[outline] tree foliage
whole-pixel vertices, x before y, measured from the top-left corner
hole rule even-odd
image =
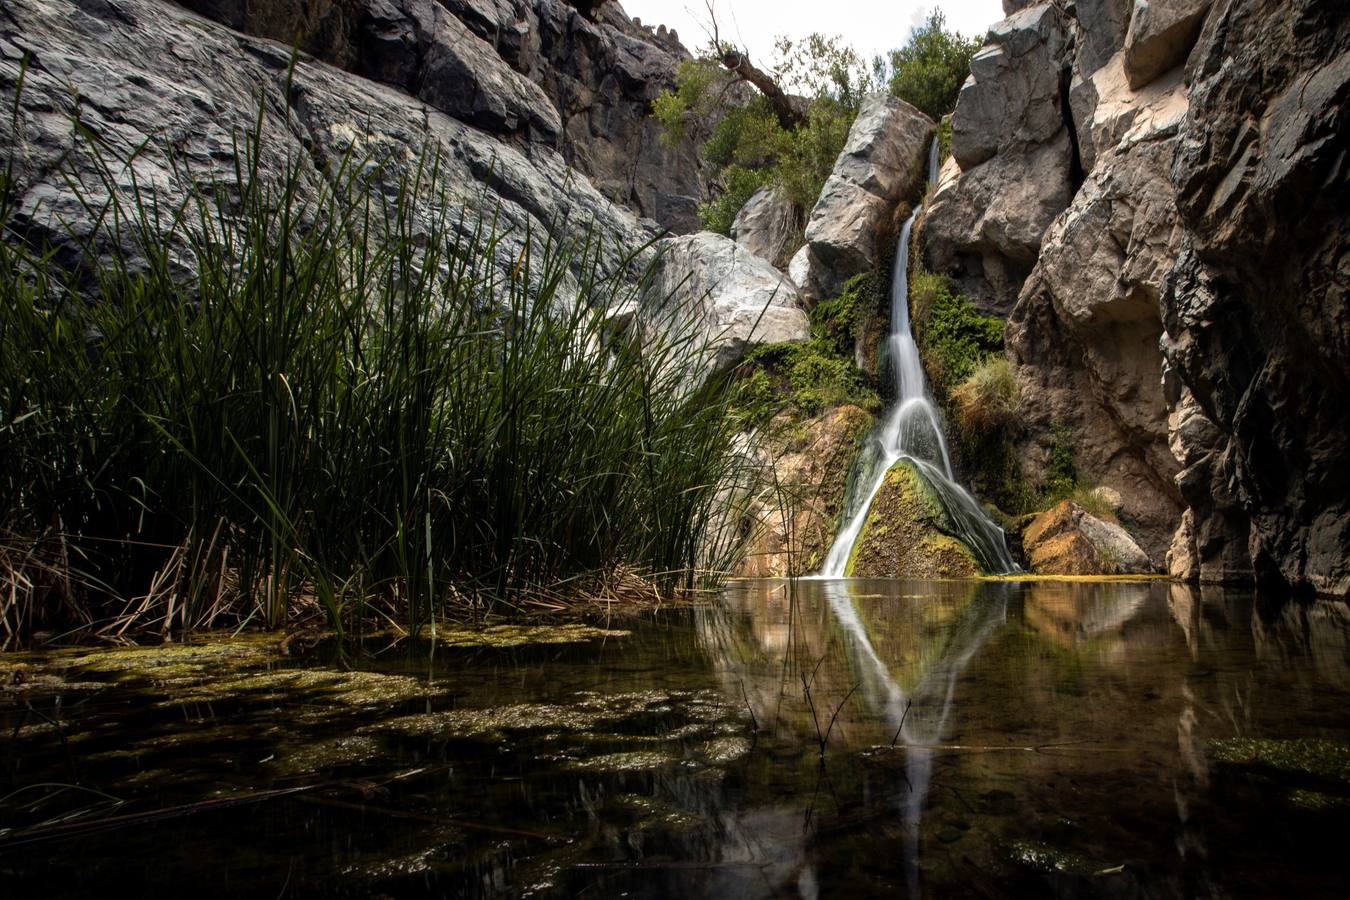
[[[719,195],[700,208],[704,227],[727,234],[737,211],[761,185],[772,184],[791,202],[804,210],[814,203],[843,146],[861,98],[881,84],[854,51],[837,38],[814,34],[800,41],[779,38],[771,73],[778,83],[806,92],[807,96],[793,101],[802,111],[787,125],[772,98],[750,87],[748,81],[724,62],[729,48],[711,44],[704,56],[680,65],[675,90],[662,93],[653,103],[653,117],[662,125],[663,139],[672,144],[688,138],[700,142],[703,158],[710,164]]]
[[[940,9],[934,11],[924,24],[914,29],[906,46],[890,53],[890,89],[893,94],[908,102],[937,121],[953,110],[961,87],[969,72],[970,60],[981,45],[980,38],[968,38],[956,32],[947,30],[945,17]]]

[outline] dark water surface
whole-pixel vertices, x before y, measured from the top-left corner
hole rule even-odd
[[[160,651],[78,651],[0,658],[0,897],[855,897],[950,896],[1271,897],[1350,896],[1350,611],[1341,603],[1292,604],[1263,616],[1247,594],[1152,583],[945,583],[854,580],[799,582],[748,582],[729,589],[723,604],[591,619],[593,629],[495,630],[479,643],[444,631],[440,643],[374,640],[344,662],[330,645],[282,658],[274,636]]]

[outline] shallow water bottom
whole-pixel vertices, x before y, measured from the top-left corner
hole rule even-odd
[[[0,879],[6,897],[612,897],[1024,896],[1217,897],[1347,896],[1350,872],[1341,849],[1350,817],[1350,612],[1343,603],[1290,604],[1263,616],[1248,594],[1150,583],[846,581],[739,582],[714,606],[651,610],[602,621],[448,634],[434,642],[370,640],[353,654],[325,644],[295,659],[268,636],[142,650],[68,651],[0,658]]]

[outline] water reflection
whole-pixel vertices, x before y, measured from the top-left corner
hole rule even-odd
[[[113,882],[141,895],[235,896],[679,896],[796,897],[1096,895],[1149,897],[1343,895],[1347,877],[1336,837],[1350,821],[1350,786],[1308,753],[1350,744],[1350,619],[1343,604],[1294,605],[1263,619],[1245,594],[1160,584],[815,581],[745,581],[715,606],[671,609],[604,620],[604,638],[556,645],[463,649],[397,644],[360,662],[388,701],[323,690],[343,669],[332,657],[302,661],[289,688],[210,692],[176,682],[112,679],[83,693],[0,695],[1,793],[31,799],[42,784],[75,783],[123,800],[122,813],[184,808],[205,798],[312,785],[309,795],[15,847],[0,830],[0,875],[22,895],[86,896]],[[57,799],[49,810],[0,801],[0,826],[21,835],[38,820],[79,813],[77,801]],[[1239,739],[1237,763],[1216,750]],[[1308,770],[1280,770],[1280,752]],[[83,865],[73,870],[63,862],[78,846]]]

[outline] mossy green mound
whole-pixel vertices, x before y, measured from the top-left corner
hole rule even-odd
[[[939,499],[912,464],[902,460],[891,467],[874,499],[846,569],[847,574],[854,577],[887,577],[932,578],[968,577],[980,574],[980,568],[971,550],[951,534],[954,529]]]
[[[1350,787],[1350,745],[1320,739],[1295,739],[1232,738],[1211,741],[1209,747],[1211,758],[1218,764],[1260,771],[1265,774],[1292,780],[1315,780]]]

